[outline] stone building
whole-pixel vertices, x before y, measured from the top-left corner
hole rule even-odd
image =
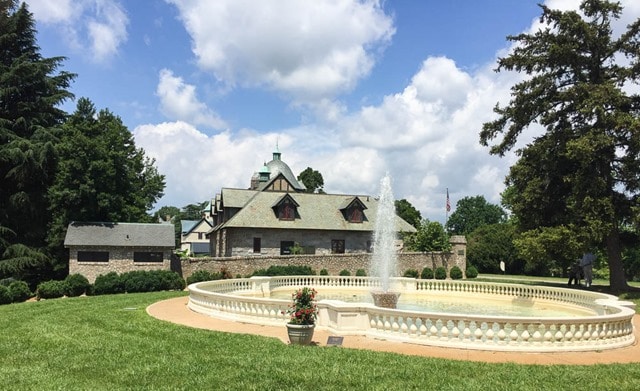
[[[171,265],[171,258],[175,245],[175,233],[173,224],[164,223],[156,224],[128,223],[96,222],[71,222],[68,227],[64,243],[65,247],[69,249],[69,274],[83,274],[92,284],[98,275],[114,272],[122,273],[134,270],[169,270]]]
[[[281,160],[281,153],[277,150],[273,155],[273,159],[252,176],[249,189],[222,188],[213,201],[211,214],[214,226],[208,233],[211,255],[215,257],[232,257],[252,255],[273,256],[297,253],[308,254],[335,254],[366,253],[371,251],[378,202],[377,198],[367,195],[324,194],[308,193],[304,185],[298,181],[287,164]],[[397,232],[415,232],[415,228],[398,216],[394,224]],[[398,241],[398,249],[402,249],[402,242]]]

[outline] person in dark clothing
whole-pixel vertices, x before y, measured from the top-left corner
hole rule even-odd
[[[571,266],[568,273],[569,275],[568,285],[571,286],[573,281],[575,286],[580,285],[580,281],[582,273],[582,268],[580,265],[580,261],[575,261]]]

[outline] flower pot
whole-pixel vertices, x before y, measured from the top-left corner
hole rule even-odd
[[[311,343],[314,331],[315,324],[308,325],[286,324],[287,328],[289,340],[291,344],[305,345],[309,345]]]

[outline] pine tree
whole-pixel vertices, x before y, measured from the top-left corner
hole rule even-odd
[[[45,246],[45,234],[49,221],[47,210],[46,190],[52,181],[56,164],[55,148],[57,127],[64,121],[65,114],[58,105],[73,96],[67,89],[76,75],[58,70],[65,58],[60,57],[43,58],[36,43],[33,15],[29,12],[25,3],[18,6],[16,0],[2,0],[0,4],[0,181],[0,225],[14,234],[6,236],[0,252],[0,276],[8,273],[22,275],[27,273],[26,269],[42,270],[47,267],[46,258],[38,251]]]
[[[612,21],[620,17],[622,9],[619,3],[602,0],[583,0],[579,12],[554,10],[542,5],[542,28],[534,33],[508,37],[518,44],[510,55],[499,60],[498,70],[516,71],[528,74],[528,78],[512,87],[512,99],[505,107],[495,106],[498,119],[484,124],[480,136],[483,146],[501,135],[501,140],[490,149],[492,153],[501,155],[513,148],[523,130],[535,123],[545,128],[546,132],[520,151],[521,159],[511,170],[507,182],[511,188],[508,202],[525,230],[539,230],[543,236],[546,230],[567,229],[580,239],[584,251],[599,247],[605,248],[610,271],[610,285],[613,292],[627,289],[621,258],[620,230],[636,216],[639,210],[640,176],[640,96],[627,87],[638,84],[640,80],[640,20],[635,21],[622,35],[615,37],[612,32]]]

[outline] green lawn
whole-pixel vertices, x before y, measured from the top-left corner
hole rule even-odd
[[[640,364],[584,366],[536,366],[463,362],[333,347],[310,347],[288,346],[275,339],[251,335],[228,334],[179,326],[152,318],[144,311],[148,305],[159,300],[186,294],[182,291],[59,299],[0,306],[0,388],[20,390],[119,390],[123,389],[248,390],[414,390],[553,390],[592,387],[598,390],[640,390]]]

